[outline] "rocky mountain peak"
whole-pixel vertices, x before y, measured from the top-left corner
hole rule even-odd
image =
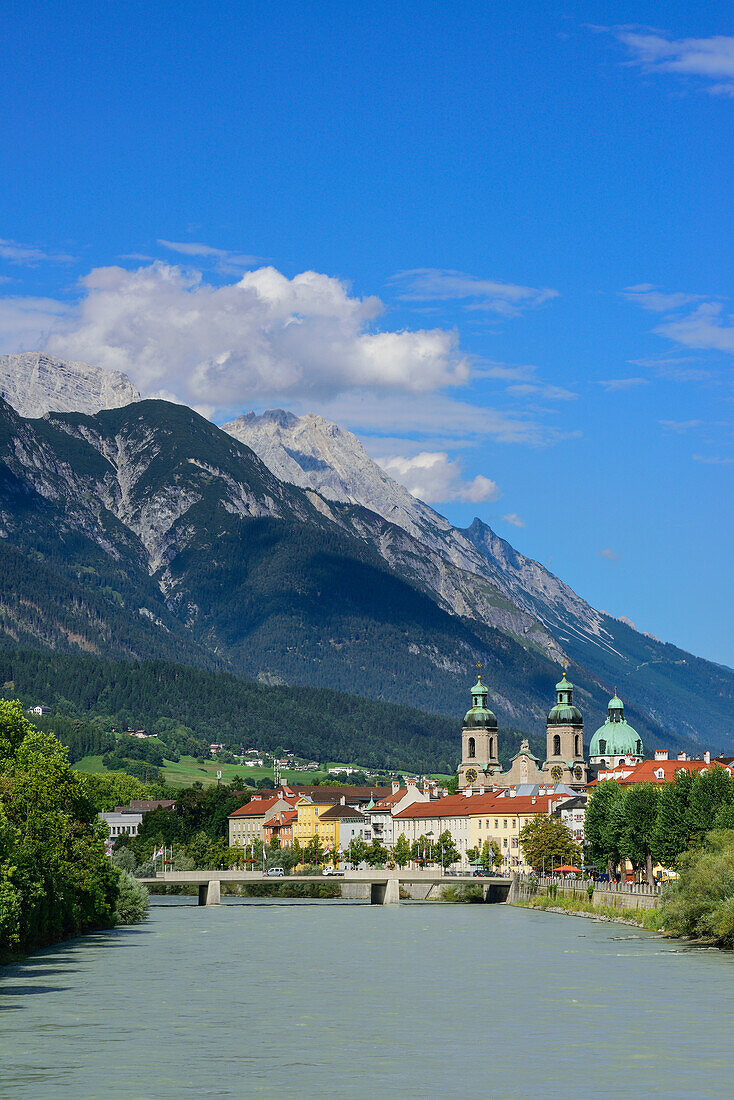
[[[24,417],[37,418],[49,412],[79,412],[93,414],[103,409],[118,408],[140,399],[141,395],[128,376],[119,371],[107,370],[80,362],[71,362],[57,359],[42,352],[26,352],[13,354],[0,355],[0,395]]]

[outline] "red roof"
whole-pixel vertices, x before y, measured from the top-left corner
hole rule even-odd
[[[468,796],[461,794],[453,795],[434,801],[416,803],[394,815],[396,819],[462,816],[471,816],[488,813],[506,816],[535,813],[549,813],[549,806],[563,800],[563,796],[549,794],[533,796],[509,796],[500,790]]]
[[[623,766],[599,771],[599,783],[605,779],[615,779],[622,785],[628,785],[648,782],[655,783],[671,782],[680,770],[695,773],[705,772],[715,766],[725,768],[729,775],[734,774],[734,770],[731,766],[712,760],[707,763],[704,759],[688,760],[671,759],[673,760],[645,760],[635,765]]]
[[[277,804],[281,800],[291,803],[287,798],[282,799],[282,796],[277,795],[264,798],[253,798],[249,803],[233,812],[229,817],[248,817],[263,816]]]
[[[271,820],[265,823],[265,828],[272,828],[273,826],[286,827],[291,824],[293,820],[297,818],[298,814],[296,810],[288,811],[281,811],[275,814]]]

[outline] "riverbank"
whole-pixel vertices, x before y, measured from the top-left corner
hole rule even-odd
[[[556,897],[541,895],[526,899],[519,899],[509,903],[513,906],[565,915],[569,915],[634,926],[657,932],[664,932],[662,912],[656,908],[636,908],[621,906],[600,905],[578,897],[569,897],[559,893]]]

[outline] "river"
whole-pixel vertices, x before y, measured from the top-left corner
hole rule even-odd
[[[714,950],[693,949],[628,927],[495,905],[404,904],[398,907],[373,907],[363,903],[229,899],[219,907],[200,908],[189,898],[153,898],[147,923],[84,937],[46,950],[0,973],[0,1097],[93,1100],[110,1095],[127,1100],[176,1097],[503,1098],[545,1097],[731,1097],[733,956]]]

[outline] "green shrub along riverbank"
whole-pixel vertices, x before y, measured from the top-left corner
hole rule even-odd
[[[619,907],[595,905],[590,901],[558,894],[555,898],[544,895],[525,900],[519,900],[513,903],[518,906],[536,910],[567,913],[571,915],[590,916],[627,923],[632,923],[649,930],[662,931],[665,923],[661,909],[638,909],[630,907]]]
[[[71,769],[66,748],[51,734],[38,731],[25,717],[20,702],[1,700],[0,705],[0,961],[82,933],[142,918],[147,907],[147,890],[129,876],[123,876],[105,855],[104,840],[106,830],[97,817],[97,809],[82,781]]]

